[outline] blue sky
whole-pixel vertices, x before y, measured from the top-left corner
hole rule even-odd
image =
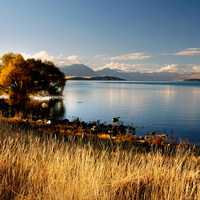
[[[87,64],[95,69],[105,67],[134,71],[182,71],[200,71],[200,0],[55,0],[20,0],[16,1],[10,0],[0,0],[0,25],[1,29],[0,38],[0,53],[11,51],[23,53],[25,57],[33,57],[45,59],[49,59],[60,65],[75,63],[82,63]]]

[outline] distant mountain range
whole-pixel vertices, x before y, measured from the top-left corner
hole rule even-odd
[[[66,76],[66,80],[88,80],[88,81],[92,80],[105,81],[103,80],[114,81],[121,81],[126,80],[118,77],[108,76],[80,76],[82,77],[76,76]]]
[[[200,73],[190,74],[183,74],[168,72],[157,72],[149,73],[133,72],[129,72],[118,70],[107,68],[105,68],[101,70],[95,71],[89,67],[83,64],[75,64],[67,66],[61,68],[61,69],[66,76],[73,77],[79,77],[80,79],[83,77],[89,77],[92,81],[91,77],[113,77],[109,80],[118,79],[122,79],[136,81],[171,81],[178,80],[191,79],[196,78],[194,79],[200,78]]]
[[[85,65],[81,64],[71,64],[73,65],[66,66],[61,68],[61,69],[66,76],[74,76],[78,77],[89,76],[95,76],[97,75],[96,72],[89,67]]]

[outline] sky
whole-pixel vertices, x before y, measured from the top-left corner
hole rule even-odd
[[[7,52],[15,52],[22,53],[25,58],[33,57],[53,61],[59,66],[81,63],[85,64],[95,69],[99,69],[107,67],[114,69],[129,71],[152,72],[200,72],[200,0],[55,0],[0,0],[0,53],[1,55]]]

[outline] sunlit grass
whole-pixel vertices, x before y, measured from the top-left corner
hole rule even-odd
[[[43,139],[36,137],[29,133],[29,136],[23,136],[28,132],[14,131],[5,127],[0,129],[0,199],[82,199],[139,199],[170,199],[168,200],[177,199],[200,199],[200,158],[191,152],[183,152],[179,150],[174,154],[163,154],[158,151],[152,152],[141,153],[129,150],[123,150],[119,148],[113,150],[102,148],[103,149],[95,148],[90,145],[80,145],[76,144],[59,142],[52,139]]]

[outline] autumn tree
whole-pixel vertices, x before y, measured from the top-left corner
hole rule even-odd
[[[25,67],[26,66],[26,62],[23,57],[19,54],[8,53],[10,54],[5,54],[2,58],[2,67],[0,75],[0,84],[2,87],[7,89],[12,97],[20,94],[21,96],[26,94],[27,93],[27,89],[30,82],[30,78],[27,71]]]
[[[47,91],[50,94],[61,94],[63,90],[65,83],[65,79],[64,75],[53,63],[49,62],[42,62],[41,60],[29,59],[25,60],[21,54],[7,53],[2,58],[2,63],[0,73],[0,86],[8,90],[11,95],[15,97],[19,95],[20,96],[26,96],[30,93],[34,93],[43,90]]]

